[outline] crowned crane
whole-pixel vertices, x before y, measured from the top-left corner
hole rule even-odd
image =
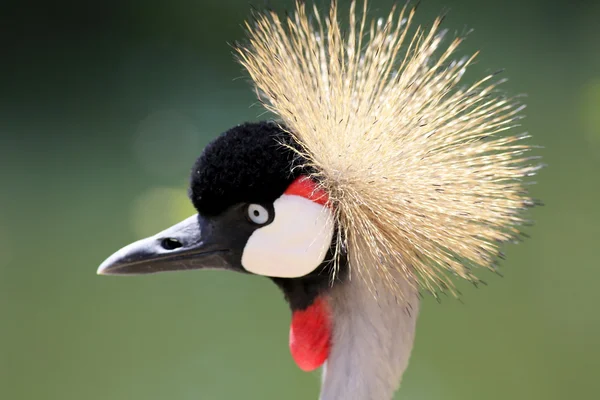
[[[519,225],[526,221],[522,211],[536,202],[528,196],[523,179],[539,169],[523,154],[532,148],[521,141],[528,135],[501,134],[517,125],[522,107],[515,99],[498,96],[492,74],[465,87],[458,84],[474,57],[450,60],[462,39],[458,38],[442,48],[441,18],[428,30],[418,28],[413,36],[408,35],[415,9],[392,10],[387,19],[367,22],[367,1],[358,13],[352,0],[346,34],[339,25],[337,3],[333,0],[328,16],[307,12],[305,2],[299,1],[294,14],[282,20],[273,12],[257,13],[247,26],[248,42],[237,47],[238,60],[248,71],[262,104],[276,116],[275,120],[242,124],[226,131],[206,147],[192,168],[189,197],[198,213],[157,234],[124,247],[101,264],[99,275],[124,275],[200,269],[224,269],[269,277],[283,292],[291,310],[290,351],[297,365],[306,371],[324,367],[320,400],[390,400],[399,386],[412,349],[421,292],[455,294],[452,275],[477,283],[474,267],[495,268],[500,244],[520,236]]]

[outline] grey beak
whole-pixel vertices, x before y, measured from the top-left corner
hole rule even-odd
[[[171,271],[202,269],[233,269],[228,260],[229,250],[226,246],[227,240],[221,237],[204,218],[197,214],[153,236],[135,242],[122,248],[105,260],[99,267],[97,271],[98,275],[135,275]]]

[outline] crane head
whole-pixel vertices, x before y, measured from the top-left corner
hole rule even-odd
[[[124,247],[104,261],[97,271],[102,275],[133,275],[199,269],[222,269],[248,273],[269,277],[281,288],[293,311],[290,339],[290,349],[298,365],[305,370],[312,370],[322,365],[328,355],[330,336],[330,322],[326,303],[318,297],[330,286],[336,245],[335,224],[327,194],[309,177],[289,135],[273,122],[245,123],[230,129],[207,146],[192,168],[189,196],[197,211],[194,215],[157,234]]]

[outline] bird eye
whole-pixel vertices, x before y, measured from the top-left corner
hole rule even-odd
[[[269,219],[269,214],[268,210],[264,207],[258,204],[249,204],[247,210],[247,214],[250,221],[256,224],[261,225],[267,223]]]

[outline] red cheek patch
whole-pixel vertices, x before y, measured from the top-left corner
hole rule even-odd
[[[328,359],[331,342],[331,315],[327,303],[324,299],[317,297],[313,304],[304,310],[293,312],[289,340],[290,351],[299,368],[305,371],[311,371],[320,367]]]
[[[284,194],[301,196],[321,205],[326,205],[330,199],[324,190],[320,189],[316,183],[306,176],[301,176],[292,182],[288,187],[284,193]]]

